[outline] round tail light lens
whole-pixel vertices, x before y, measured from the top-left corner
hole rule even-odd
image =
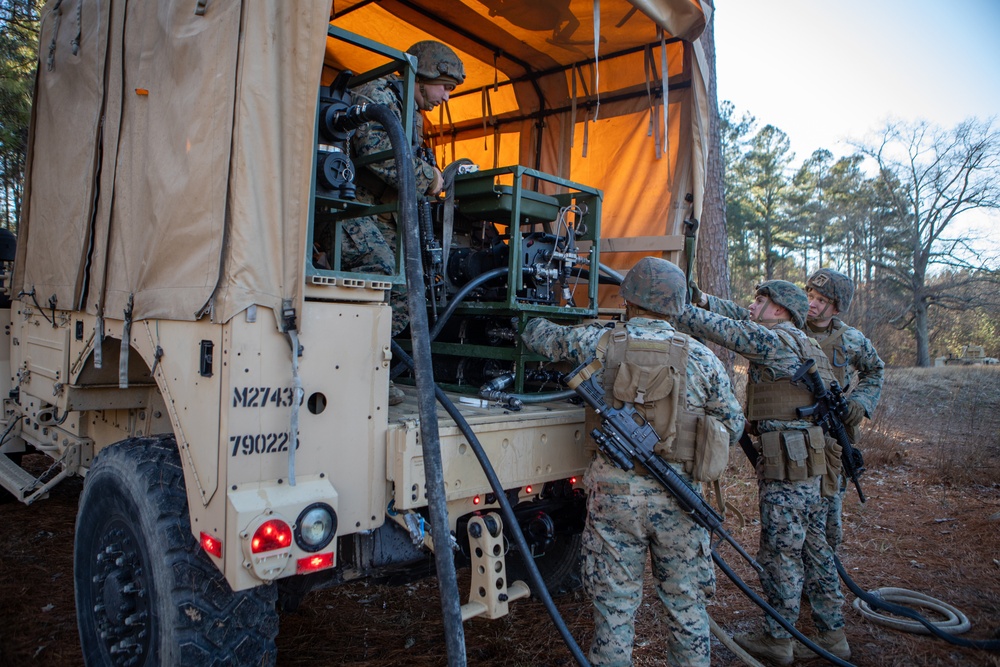
[[[297,545],[305,551],[312,552],[318,551],[328,545],[335,535],[337,527],[337,519],[335,511],[328,505],[324,503],[314,503],[303,510],[296,521],[295,532],[295,540]]]
[[[292,530],[286,522],[279,519],[272,519],[262,524],[254,533],[251,543],[251,550],[254,554],[286,548],[291,545],[292,535]]]

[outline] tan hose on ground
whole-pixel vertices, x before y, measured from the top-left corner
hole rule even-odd
[[[736,655],[745,664],[751,667],[763,667],[765,666],[754,658],[735,642],[731,636],[727,633],[709,616],[711,631],[722,644]]]

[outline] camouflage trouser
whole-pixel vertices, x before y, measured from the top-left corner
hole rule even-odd
[[[845,478],[841,477],[839,490],[835,496],[823,499],[827,506],[826,521],[826,531],[827,541],[835,553],[838,550],[843,538],[842,510],[844,497],[846,493],[846,488],[843,483]]]
[[[820,631],[836,630],[844,626],[842,607],[844,599],[833,560],[833,550],[827,542],[826,529],[827,507],[820,494],[819,476],[803,482],[763,481],[759,482],[761,534],[757,559],[765,571],[759,577],[767,600],[788,622],[795,624],[799,617],[801,596],[804,589],[809,597],[813,619]],[[790,634],[768,616],[766,620],[769,633],[776,638],[790,638]]]
[[[586,481],[589,494],[587,523],[583,536],[583,584],[594,605],[595,634],[589,653],[589,662],[596,666],[630,666],[634,634],[634,616],[641,603],[643,580],[647,550],[652,557],[652,573],[658,582],[657,594],[664,607],[663,619],[668,639],[667,664],[700,667],[710,666],[710,626],[704,601],[715,593],[715,576],[711,561],[709,535],[680,510],[674,498],[652,478],[618,469],[599,455],[589,469]]]
[[[397,231],[395,222],[389,214],[382,216],[369,216],[347,221],[343,224],[344,236],[342,247],[342,267],[347,270],[356,272],[391,275],[395,273],[395,252]],[[397,335],[408,325],[407,289],[405,284],[393,286],[391,291],[389,301],[392,312],[392,337]]]

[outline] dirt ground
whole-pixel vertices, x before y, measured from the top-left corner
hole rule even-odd
[[[901,587],[919,591],[953,605],[968,616],[972,626],[965,639],[1000,639],[1000,368],[890,370],[882,404],[863,442],[868,470],[861,480],[869,501],[862,506],[852,489],[845,504],[845,540],[839,555],[850,574],[862,588]],[[50,498],[31,507],[9,502],[0,505],[0,666],[36,665],[66,667],[82,664],[75,619],[72,578],[72,547],[76,503],[82,483],[71,479],[55,489]],[[377,666],[446,664],[436,586],[432,580],[395,588],[358,583],[311,594],[298,611],[281,616],[278,667],[328,665]],[[464,625],[468,664],[485,667],[575,665],[540,603],[532,599],[513,602],[511,614],[498,621],[471,620]],[[1000,653],[960,648],[929,636],[904,633],[871,623],[848,605],[845,611],[854,664],[867,667],[910,666],[939,667],[958,665],[1000,667]],[[738,541],[754,553],[758,534],[755,486],[747,463],[735,451],[727,485],[728,497],[748,520],[743,528],[732,515],[726,525]],[[754,629],[763,616],[720,572],[717,592],[709,613],[729,633]],[[659,606],[648,580],[639,618],[635,665],[663,665],[664,641],[658,628]],[[593,630],[589,602],[580,594],[566,594],[555,601],[577,642],[586,650]],[[731,548],[723,544],[718,551],[757,591],[760,586]],[[713,666],[726,667],[742,664],[724,646],[713,640]],[[800,628],[809,629],[808,612],[805,608]],[[463,594],[468,581],[459,574]]]

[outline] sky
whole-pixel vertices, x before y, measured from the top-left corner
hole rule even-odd
[[[716,0],[715,35],[719,100],[732,100],[739,114],[746,110],[756,117],[759,125],[772,124],[787,133],[798,164],[818,148],[827,148],[838,157],[852,152],[846,140],[861,140],[892,118],[904,120],[925,119],[948,128],[973,115],[983,119],[1000,115],[1000,0]]]
[[[715,0],[715,34],[718,99],[733,102],[738,118],[746,111],[756,117],[759,128],[768,123],[787,133],[797,166],[819,148],[829,149],[836,158],[854,153],[849,142],[865,142],[890,120],[926,120],[948,129],[973,116],[984,120],[996,116],[996,127],[1000,127],[1000,0]],[[947,236],[965,236],[977,251],[1000,255],[1000,211],[973,211],[954,221]]]

